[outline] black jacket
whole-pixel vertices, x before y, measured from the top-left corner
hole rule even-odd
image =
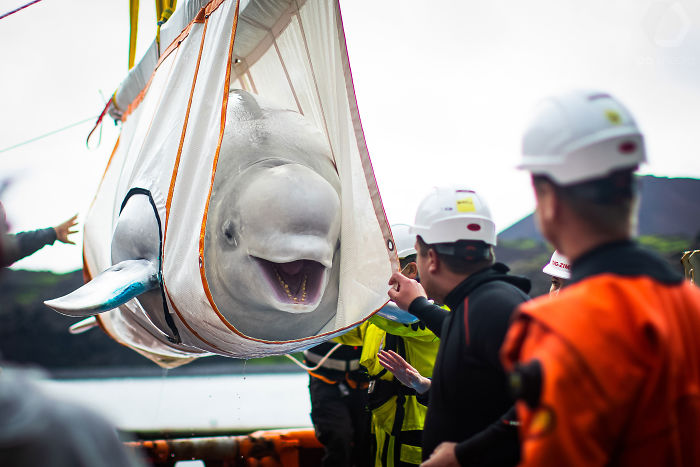
[[[487,430],[493,432],[495,426],[503,426],[503,431],[486,437],[496,441],[496,446],[484,439],[477,444],[490,448],[479,450],[471,443],[459,444],[456,452],[460,462],[472,465],[508,465],[518,463],[519,451],[516,427],[497,422],[513,407],[504,371],[500,363],[499,352],[515,308],[529,299],[530,281],[523,277],[509,275],[507,266],[497,263],[491,267],[471,275],[448,294],[444,302],[452,311],[446,312],[423,298],[415,299],[409,308],[410,312],[422,320],[441,340],[434,370],[423,436],[423,456],[426,460],[439,443],[446,441],[463,442]]]

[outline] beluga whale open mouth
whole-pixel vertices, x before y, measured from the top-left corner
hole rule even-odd
[[[313,311],[318,305],[325,289],[327,278],[327,268],[319,262],[305,259],[279,263],[253,257],[261,269],[263,276],[278,302],[278,309],[293,313],[301,313]]]

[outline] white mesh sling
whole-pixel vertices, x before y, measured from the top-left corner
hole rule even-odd
[[[93,279],[92,308],[72,309],[68,295],[59,311],[76,316],[97,315],[98,323],[111,337],[168,368],[211,353],[243,358],[282,354],[308,347],[363,321],[386,302],[387,280],[398,263],[363,135],[352,83],[338,1],[328,0],[214,0],[207,2],[194,0],[182,5],[161,31],[162,53],[155,44],[116,92],[110,113],[121,115],[122,130],[85,224],[85,272]],[[125,277],[130,270],[138,280],[116,280],[127,291],[117,290],[111,277]]]

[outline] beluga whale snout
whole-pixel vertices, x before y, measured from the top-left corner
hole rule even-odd
[[[236,295],[247,294],[260,297],[270,308],[290,313],[306,313],[314,311],[320,303],[328,283],[335,253],[338,246],[340,227],[340,200],[333,186],[322,177],[307,167],[293,163],[260,170],[254,174],[246,174],[253,179],[245,184],[234,202],[230,213],[223,222],[220,230],[223,234],[221,261],[215,266],[222,282],[226,283],[226,275],[237,276],[233,270],[237,261],[247,263],[242,254],[253,260],[254,266],[247,271],[253,280],[242,290],[236,286],[240,281],[231,281],[229,288],[236,289]],[[232,232],[238,224],[240,232]]]

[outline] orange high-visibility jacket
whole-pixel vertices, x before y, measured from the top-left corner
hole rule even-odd
[[[621,242],[600,248],[586,254],[572,265],[572,284],[554,298],[543,297],[523,305],[504,342],[502,353],[505,368],[511,371],[511,382],[518,396],[517,410],[521,425],[521,465],[532,466],[624,465],[635,466],[700,466],[700,291],[671,269],[667,263],[630,242]]]

